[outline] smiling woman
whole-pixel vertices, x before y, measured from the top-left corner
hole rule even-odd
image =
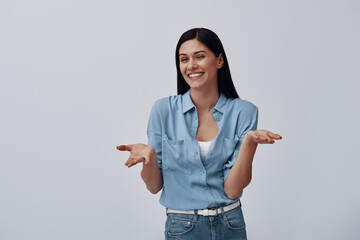
[[[217,88],[217,70],[221,68],[223,64],[223,59],[221,53],[217,58],[213,52],[197,39],[193,39],[187,41],[182,44],[179,51],[180,63],[180,70],[186,82],[192,89],[197,90],[209,90]]]
[[[167,218],[165,226],[165,239],[247,239],[244,218],[242,212],[240,200],[243,189],[251,182],[252,166],[253,158],[258,144],[271,144],[280,139],[280,135],[272,133],[266,130],[257,130],[258,110],[254,104],[239,98],[232,80],[225,52],[218,36],[212,31],[202,28],[194,28],[184,33],[180,38],[176,48],[176,58],[178,95],[160,99],[153,105],[148,124],[148,145],[143,144],[121,145],[116,148],[123,151],[130,151],[130,156],[124,165],[131,167],[143,161],[141,176],[150,192],[155,194],[162,189],[160,202],[166,209]]]

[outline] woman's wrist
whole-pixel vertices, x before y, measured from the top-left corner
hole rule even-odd
[[[151,146],[146,147],[148,148],[149,154],[151,158],[154,154],[155,153],[156,153],[154,148]]]
[[[149,149],[147,150],[149,154],[149,161],[152,162],[157,162],[157,157],[155,149],[151,146],[146,147]]]
[[[258,144],[256,141],[253,141],[253,138],[249,136],[249,132],[247,132],[242,142],[242,145],[244,145],[256,147]]]

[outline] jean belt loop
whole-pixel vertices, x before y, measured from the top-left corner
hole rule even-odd
[[[194,210],[194,217],[193,222],[197,222],[198,220],[198,210]]]
[[[224,212],[224,208],[223,207],[219,208],[221,209],[221,212],[225,221],[227,221],[226,213]]]

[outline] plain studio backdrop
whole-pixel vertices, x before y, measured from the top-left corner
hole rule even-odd
[[[54,0],[1,0],[0,8],[0,240],[61,240],[164,239],[165,208],[158,203],[160,193],[154,196],[147,191],[140,177],[141,165],[129,169],[123,165],[129,154],[115,150],[116,145],[142,142],[147,143],[146,128],[151,107],[156,99],[176,94],[175,46],[181,34],[192,27],[206,27],[216,32],[222,41],[227,54],[234,82],[241,98],[252,102],[259,107],[259,129],[267,129],[281,134],[284,139],[272,145],[259,145],[253,164],[253,180],[243,193],[242,201],[249,239],[253,240],[360,239],[359,137],[360,107],[359,88],[360,44],[360,2],[355,0],[304,0],[176,1]]]

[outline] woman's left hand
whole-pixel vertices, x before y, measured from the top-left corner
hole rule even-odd
[[[256,130],[254,131],[248,131],[245,136],[244,141],[246,141],[253,144],[259,144],[257,143],[264,144],[272,144],[276,141],[274,140],[279,140],[283,138],[278,134],[276,134],[266,130]]]

